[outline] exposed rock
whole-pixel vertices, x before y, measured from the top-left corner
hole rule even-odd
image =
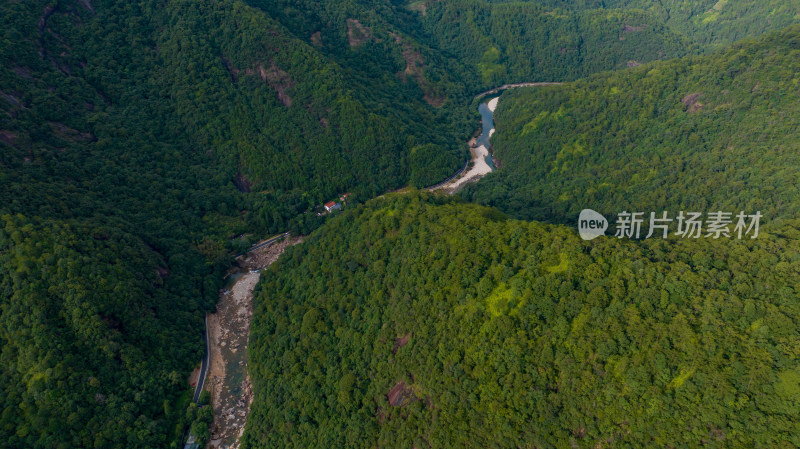
[[[21,104],[19,100],[16,96],[9,94],[0,91],[0,98],[2,98],[8,101],[11,105],[19,107]]]
[[[49,5],[45,7],[43,15],[39,19],[37,26],[40,33],[42,33],[46,27],[47,21],[52,14],[57,10],[54,6]]]
[[[422,1],[418,2],[416,2],[408,6],[410,10],[419,12],[422,16],[425,16],[427,12],[427,6],[426,2]]]
[[[79,0],[80,3],[87,9],[92,12],[94,12],[94,10],[91,4],[90,0]]]
[[[403,56],[406,62],[406,66],[403,72],[404,76],[414,76],[418,78],[422,76],[423,60],[421,53],[410,46],[406,44],[403,49]]]
[[[271,61],[269,68],[265,68],[261,63],[258,67],[258,73],[262,80],[266,82],[272,88],[277,92],[277,96],[279,100],[285,106],[291,106],[292,98],[285,92],[289,89],[293,88],[295,85],[294,81],[289,77],[288,73],[282,70],[276,65],[274,61]]]
[[[56,12],[56,7],[49,5],[45,7],[43,15],[39,19],[37,25],[38,30],[39,34],[39,52],[40,58],[44,60],[47,55],[47,51],[44,46],[44,33],[47,26],[47,22],[51,15]]]
[[[226,58],[223,56],[221,56],[222,61],[231,78],[234,83],[238,82],[239,74],[240,70],[233,66],[231,62]]]
[[[404,347],[408,342],[411,334],[410,333],[406,333],[405,335],[401,337],[397,337],[395,340],[395,344],[392,351],[394,355],[395,354],[396,354],[399,348]]]
[[[251,192],[251,183],[249,179],[242,173],[238,173],[238,174],[234,180],[235,185],[240,192],[247,193]]]
[[[425,80],[423,71],[424,65],[424,61],[421,53],[409,44],[404,42],[401,36],[394,33],[389,33],[393,38],[395,43],[403,46],[403,55],[406,65],[404,71],[399,74],[404,83],[409,77],[413,78],[424,92],[423,99],[430,105],[438,108],[442,106],[447,98],[433,90],[429,83]]]
[[[94,141],[95,137],[92,133],[84,132],[71,128],[60,122],[49,122],[50,127],[57,136],[75,142],[85,142]]]
[[[287,90],[294,87],[295,83],[291,78],[288,73],[280,69],[272,59],[267,68],[263,62],[257,62],[243,70],[238,68],[226,57],[221,55],[220,58],[231,78],[232,82],[237,83],[242,73],[246,76],[253,75],[257,73],[260,78],[276,91],[278,100],[285,106],[291,106],[292,98],[288,95]]]
[[[16,133],[10,131],[6,131],[0,130],[0,141],[13,146],[15,143],[16,137],[17,137]]]
[[[370,29],[361,24],[357,19],[346,18],[348,42],[351,48],[359,46],[365,43],[370,39],[371,35]]]
[[[633,60],[629,60],[628,62],[627,60],[627,67],[629,68],[641,66],[641,63],[638,62]]]
[[[381,407],[377,406],[376,410],[376,414],[378,421],[378,426],[383,425],[383,424],[385,420],[386,416]]]
[[[698,92],[687,95],[683,97],[681,101],[686,107],[687,112],[692,113],[699,111],[703,107],[703,103],[699,102],[698,100],[702,93]]]
[[[314,46],[318,47],[322,46],[321,33],[319,30],[311,35],[311,42]]]
[[[22,78],[28,79],[32,79],[32,73],[30,69],[26,67],[17,66],[13,66],[12,70],[16,75]]]
[[[396,383],[386,395],[390,405],[396,407],[401,407],[411,402],[418,400],[418,399],[414,394],[411,388],[401,381]]]
[[[399,35],[395,33],[391,32],[389,32],[390,35],[393,39],[395,43],[399,45],[402,44],[402,37]]]
[[[164,278],[165,278],[170,274],[170,270],[168,268],[159,266],[157,269],[158,276],[163,279]]]

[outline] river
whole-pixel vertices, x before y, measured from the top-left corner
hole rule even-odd
[[[444,182],[427,189],[431,191],[442,191],[449,194],[455,193],[468,183],[473,182],[478,180],[495,169],[495,167],[489,150],[491,147],[490,138],[494,131],[494,122],[493,115],[499,101],[499,97],[495,97],[485,102],[479,103],[478,110],[481,116],[481,133],[477,138],[473,138],[470,142],[471,161],[465,170]]]
[[[240,269],[234,272],[227,278],[225,287],[220,294],[216,312],[208,315],[207,319],[210,359],[204,388],[211,393],[211,401],[214,411],[214,417],[211,427],[211,438],[206,447],[221,449],[234,449],[239,447],[239,443],[253,397],[248,370],[248,342],[251,318],[253,311],[253,291],[260,277],[260,271],[276,261],[287,247],[300,243],[301,239],[283,235],[256,246],[254,250],[237,258]]]
[[[301,242],[301,238],[292,238],[285,234],[262,243],[262,246],[237,258],[241,269],[231,275],[219,299],[216,313],[208,316],[208,327],[210,359],[204,388],[211,392],[214,411],[214,421],[211,428],[212,436],[207,448],[238,448],[252,399],[252,394],[247,366],[247,347],[253,303],[253,291],[258,281],[261,270],[277,260],[287,247]],[[481,116],[481,132],[479,136],[470,140],[471,160],[462,172],[427,190],[453,194],[466,184],[477,180],[495,169],[490,152],[490,139],[495,129],[493,115],[500,97],[495,97],[479,104],[478,109]],[[506,85],[480,95],[492,94],[504,89],[525,86],[521,85]],[[548,86],[555,83],[541,83]]]
[[[272,239],[237,259],[241,269],[231,274],[219,298],[216,313],[208,315],[207,325],[209,342],[210,360],[204,388],[211,392],[211,402],[214,409],[214,420],[211,427],[211,439],[206,447],[218,449],[234,449],[238,447],[252,399],[252,391],[247,368],[248,353],[247,349],[250,323],[253,309],[253,291],[260,277],[260,270],[274,262],[287,247],[300,241],[282,234],[281,240]],[[495,168],[489,153],[489,138],[494,129],[493,112],[497,102],[497,97],[478,105],[482,120],[481,135],[471,143],[473,158],[471,168],[449,182],[445,182],[441,185],[446,192],[452,194],[466,183],[478,179]]]

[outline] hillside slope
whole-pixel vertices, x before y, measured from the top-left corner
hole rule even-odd
[[[599,71],[624,68],[651,61],[717,50],[741,39],[756,37],[800,22],[800,1],[765,0],[695,0],[665,1],[619,0],[547,0],[525,1],[453,0],[445,1],[409,0],[405,2],[407,10],[418,12],[418,20],[437,47],[457,56],[476,68],[485,86],[528,81],[571,81]]]
[[[537,2],[563,7],[582,8],[618,8],[630,10],[640,9],[650,14],[662,23],[696,43],[708,48],[720,47],[742,39],[755,37],[770,31],[778,30],[795,23],[800,19],[800,2],[796,0],[740,0],[736,1],[722,0],[667,0],[655,2],[643,0],[546,0]]]
[[[567,81],[577,79],[600,71],[624,68],[659,59],[668,59],[698,52],[700,48],[689,40],[670,29],[654,15],[640,10],[625,10],[581,9],[567,4],[562,8],[546,7],[533,2],[492,3],[481,0],[429,2],[420,21],[440,48],[458,56],[477,69],[485,86],[492,87],[506,83],[532,81]]]
[[[384,45],[402,59],[374,76],[398,80],[377,91],[365,88],[378,81],[356,77],[260,11],[237,1],[186,2],[125,1],[9,1],[0,7],[0,212],[4,224],[0,239],[1,330],[0,447],[165,447],[183,436],[185,378],[201,357],[203,313],[213,308],[230,253],[247,244],[230,238],[249,231],[259,237],[281,230],[309,231],[321,220],[306,209],[347,191],[361,198],[405,185],[412,176],[407,150],[421,144],[434,145],[445,157],[438,160],[447,174],[460,165],[462,143],[472,128],[460,81],[453,92],[444,87],[433,105],[413,80],[403,81],[402,47],[386,41]]]
[[[583,243],[571,228],[504,219],[496,210],[410,194],[375,201],[331,221],[261,275],[250,343],[255,399],[243,442],[247,448],[300,447],[392,447],[479,448],[492,447],[585,448],[608,447],[794,447],[800,444],[796,430],[800,382],[797,286],[800,276],[796,267],[799,236],[796,222],[784,228],[782,236],[763,234],[756,240],[650,240],[642,243],[605,237]]]
[[[177,447],[186,427],[186,377],[201,356],[203,314],[213,309],[230,256],[253,240],[279,231],[310,232],[323,221],[311,208],[348,191],[355,202],[410,184],[422,186],[453,172],[465,159],[464,143],[475,128],[476,112],[469,107],[473,95],[495,80],[493,52],[485,59],[486,46],[462,56],[416,12],[394,1],[182,0],[31,0],[0,3],[0,198],[0,415],[0,447],[95,448]],[[594,11],[556,19],[546,49],[560,49],[559,42],[581,42],[582,58],[549,58],[545,67],[564,65],[573,76],[683,53],[685,40],[655,21],[642,30],[624,30],[628,20],[652,13]],[[511,49],[530,41],[509,40],[502,49],[515,60],[507,68],[520,76],[542,75],[538,67],[523,64],[530,53]],[[520,8],[511,4],[505,14],[507,20]],[[537,11],[533,23],[551,23]]]
[[[618,73],[607,73],[557,87],[515,90],[503,96],[496,114],[497,130],[492,143],[503,168],[473,187],[465,195],[483,204],[493,205],[519,218],[572,223],[582,208],[591,208],[607,215],[628,210],[676,213],[681,210],[753,212],[760,210],[770,223],[799,216],[800,210],[795,187],[800,181],[800,147],[796,137],[800,114],[800,92],[799,81],[800,28],[796,26],[756,41],[745,42],[711,55],[655,63]]]

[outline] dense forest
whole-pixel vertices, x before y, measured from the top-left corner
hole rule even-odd
[[[663,58],[698,53],[742,36],[758,34],[791,21],[793,4],[772,5],[772,20],[756,20],[767,5],[684,2],[669,11],[632,2],[601,6],[590,2],[453,2],[234,0],[31,0],[0,3],[0,266],[0,448],[126,448],[177,447],[189,425],[198,436],[210,417],[207,404],[191,405],[186,377],[202,356],[203,314],[214,309],[223,274],[234,255],[253,241],[283,231],[307,234],[324,223],[313,207],[348,191],[354,204],[396,188],[431,185],[462,167],[467,157],[465,142],[478,125],[472,96],[497,82],[553,77],[567,80]],[[763,176],[762,192],[741,206],[755,206],[764,197],[764,210],[787,218],[793,164],[789,132],[793,125],[795,31],[759,43],[742,45],[712,57],[644,66],[620,75],[604,74],[551,91],[513,93],[500,103],[497,142],[505,170],[468,193],[478,201],[499,206],[510,214],[554,221],[571,212],[574,203],[517,207],[515,196],[550,188],[546,181],[512,177],[514,156],[523,171],[531,162],[522,151],[529,137],[514,126],[515,115],[533,117],[573,95],[590,99],[570,114],[597,117],[596,103],[607,102],[606,82],[638,84],[628,77],[652,76],[649,89],[666,103],[644,102],[630,85],[626,102],[664,106],[675,117],[679,142],[708,145],[718,159],[701,161],[727,176]],[[247,438],[251,445],[281,441],[303,446],[343,441],[345,420],[356,423],[343,446],[390,439],[389,434],[364,434],[380,420],[422,413],[419,404],[400,409],[350,404],[367,390],[362,370],[321,381],[314,370],[298,392],[335,384],[343,389],[330,404],[354,413],[326,421],[305,411],[318,402],[274,407],[297,379],[285,377],[278,386],[266,382],[278,378],[273,364],[257,368],[257,417]],[[300,255],[330,241],[344,271],[313,273],[314,292],[330,292],[342,320],[377,313],[385,297],[362,295],[354,282],[366,256],[375,282],[395,282],[403,263],[355,245],[367,225],[353,227],[340,247],[335,234],[386,204],[373,203],[314,235],[309,249],[297,249],[284,266],[309,262]],[[504,226],[528,227],[573,241],[569,231],[503,220],[497,211],[414,196],[386,203],[391,240],[417,232],[403,217],[444,221],[411,212],[418,209],[451,210]],[[709,129],[728,139],[742,161],[726,159],[691,126],[715,124],[712,110],[739,120],[754,118],[739,136],[769,157],[747,154],[721,123]],[[267,346],[273,320],[294,319],[308,304],[281,289],[285,297],[258,310],[287,307],[284,316],[257,316],[260,361],[283,346]],[[456,292],[471,291],[471,277],[480,271],[474,247],[467,247],[448,270],[465,270]],[[625,139],[648,139],[650,128],[663,125],[650,109],[635,110],[641,121]],[[669,82],[701,93],[688,115],[668,87]],[[776,291],[787,294],[792,276],[782,274],[779,283],[752,287],[752,299]],[[407,285],[441,300],[430,276]],[[306,361],[335,362],[331,347],[312,351]],[[288,350],[274,361],[298,370],[300,354]],[[629,111],[620,103],[605,112],[606,120],[627,120]],[[723,197],[721,173],[707,184],[711,200]],[[460,427],[490,421],[469,421],[464,409],[448,421]],[[666,274],[670,260],[655,258],[647,270]],[[554,143],[572,131],[554,124],[547,138]],[[455,221],[450,228],[456,241],[472,234]],[[772,246],[743,248],[766,261]],[[261,289],[263,299],[281,277],[275,272]],[[319,433],[296,435],[294,426],[319,426]],[[795,380],[785,366],[782,385],[791,393]],[[684,263],[700,267],[715,247]],[[312,311],[303,330],[323,329]],[[753,387],[765,388],[772,373],[755,376]],[[276,344],[291,348],[300,337],[287,334]],[[785,403],[758,404],[765,417]],[[503,291],[494,307],[507,308],[512,296]],[[487,401],[494,417],[501,395]],[[730,436],[755,431],[745,423]],[[496,182],[509,175],[508,191]],[[707,35],[698,20],[717,30]],[[446,400],[463,399],[456,388]],[[423,246],[410,239],[406,251]]]
[[[509,82],[573,80],[599,71],[624,68],[657,59],[667,59],[698,52],[698,47],[682,36],[666,27],[653,16],[640,10],[567,10],[547,8],[532,2],[492,4],[482,0],[464,0],[447,2],[432,2],[427,8],[422,22],[441,48],[453,53],[477,68],[485,86],[492,87]]]
[[[711,49],[722,46],[744,38],[753,37],[797,23],[800,13],[800,0],[664,0],[655,2],[647,0],[535,0],[537,4],[577,10],[586,9],[613,8],[644,11],[656,19],[658,23],[664,24],[705,48]]]
[[[412,170],[407,149],[434,144],[442,156],[424,160],[442,165],[429,168],[452,174],[463,161],[462,143],[473,130],[474,116],[465,106],[468,77],[447,81],[459,68],[445,70],[429,82],[426,70],[416,69],[404,79],[404,46],[388,39],[365,44],[364,55],[386,53],[372,68],[355,74],[292,34],[262,11],[234,1],[194,2],[34,1],[4,3],[0,8],[0,181],[2,228],[0,239],[1,328],[0,447],[163,447],[179,441],[186,423],[186,376],[201,357],[203,314],[214,307],[223,271],[229,266],[230,254],[248,243],[230,238],[246,232],[257,238],[288,229],[305,233],[319,224],[318,216],[302,212],[344,191],[363,198],[408,184],[414,171],[424,180],[425,169]],[[436,98],[427,98],[419,84],[425,84]]]
[[[498,131],[491,141],[503,168],[469,189],[464,196],[484,204],[493,205],[518,218],[572,223],[583,208],[591,208],[605,214],[615,214],[624,210],[649,211],[712,210],[760,212],[775,225],[800,214],[796,187],[800,181],[800,144],[795,137],[800,121],[800,58],[800,27],[792,27],[754,42],[745,42],[711,55],[656,63],[620,72],[608,73],[556,87],[516,90],[503,96],[495,116]]]
[[[657,2],[636,0],[586,1],[559,0],[515,1],[459,0],[455,1],[410,1],[407,7],[424,12],[419,19],[438,47],[457,56],[477,69],[484,84],[492,87],[503,83],[533,81],[570,81],[601,71],[634,66],[657,59],[664,59],[713,50],[747,37],[753,37],[797,23],[800,13],[800,1],[754,0],[729,2],[724,0],[664,1]]]
[[[510,220],[494,209],[408,193],[376,200],[332,220],[265,272],[259,285],[250,346],[256,396],[243,443],[248,448],[301,447],[401,447],[436,448],[535,447],[539,448],[654,447],[799,447],[797,427],[800,395],[798,272],[798,221],[787,223],[779,234],[762,234],[757,240],[648,240],[641,242],[606,237],[583,243],[570,227]]]

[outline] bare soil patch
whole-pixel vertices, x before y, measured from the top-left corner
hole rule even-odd
[[[386,395],[390,405],[396,407],[401,407],[411,402],[418,400],[412,389],[402,381],[401,381],[396,383]]]
[[[267,69],[262,65],[258,65],[258,72],[261,79],[277,92],[277,96],[279,100],[285,106],[291,106],[292,100],[286,91],[294,87],[296,83],[289,77],[288,73],[282,70],[276,65],[274,61],[271,61],[270,65]]]
[[[623,32],[627,33],[634,32],[639,32],[643,30],[644,30],[644,26],[631,26],[627,24],[623,26]]]
[[[317,47],[321,47],[322,46],[321,33],[319,30],[311,35],[311,41],[313,45]]]
[[[685,105],[688,113],[693,113],[699,111],[704,105],[699,100],[702,94],[698,92],[694,93],[684,96],[681,101]]]
[[[395,344],[392,351],[394,355],[395,354],[397,353],[398,349],[403,347],[408,344],[411,334],[407,332],[404,336],[398,337],[395,340]]]
[[[187,379],[187,383],[191,386],[194,387],[196,386],[199,379],[200,369],[201,371],[201,366],[198,365],[191,373]]]
[[[356,19],[346,18],[348,42],[351,48],[362,45],[368,41],[371,37],[371,31]]]
[[[424,77],[424,60],[422,54],[408,43],[404,42],[401,36],[394,33],[390,33],[394,40],[395,44],[403,46],[402,52],[406,65],[405,69],[397,75],[405,82],[410,78],[414,79],[420,87],[424,93],[423,98],[425,102],[432,106],[437,108],[442,106],[446,100],[445,96],[435,91],[430,84]]]
[[[68,140],[75,142],[83,143],[95,140],[95,136],[91,133],[87,132],[82,132],[73,128],[71,128],[60,122],[48,122],[54,134],[59,137]]]
[[[11,131],[8,131],[0,130],[0,141],[8,144],[13,146],[15,143],[15,139],[16,141],[17,134]]]

